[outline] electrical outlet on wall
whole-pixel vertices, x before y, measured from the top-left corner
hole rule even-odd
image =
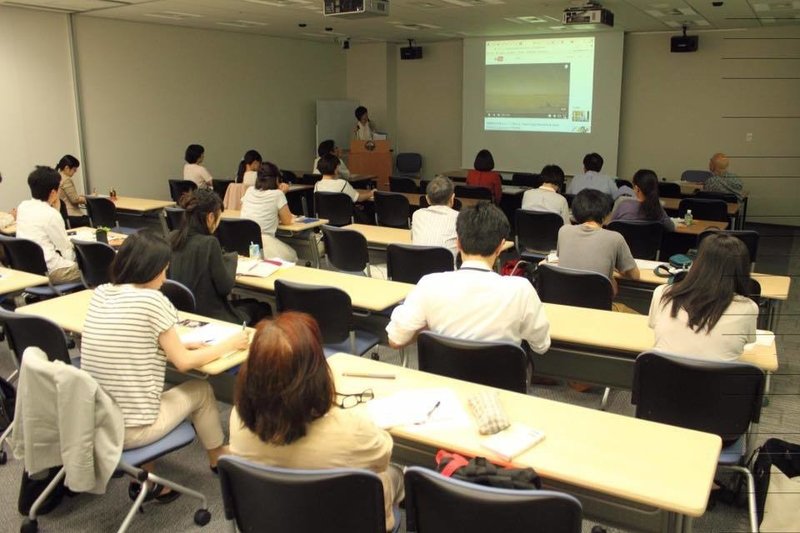
[[[753,134],[751,132],[747,132],[745,138],[746,142],[752,142],[753,138]]]

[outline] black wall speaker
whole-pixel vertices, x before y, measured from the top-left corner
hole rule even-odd
[[[407,60],[422,59],[422,47],[416,46],[411,46],[407,47],[400,47],[400,56],[401,60]]]
[[[671,37],[671,52],[675,53],[694,52],[698,50],[699,39],[698,36],[687,36],[675,36]]]

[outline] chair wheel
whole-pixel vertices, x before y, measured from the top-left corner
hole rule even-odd
[[[23,521],[20,527],[20,533],[36,533],[38,530],[38,524],[37,520],[31,520],[26,517]]]
[[[0,451],[0,465],[3,465],[7,463],[7,454],[5,450],[1,450],[3,451]]]
[[[195,512],[194,518],[194,522],[199,526],[203,526],[207,525],[210,521],[211,517],[211,513],[206,509],[200,509]]]

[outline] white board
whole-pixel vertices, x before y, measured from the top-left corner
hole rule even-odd
[[[354,113],[360,102],[349,100],[316,100],[316,138],[317,146],[322,140],[333,139],[338,147],[344,150],[349,150],[352,134],[356,121]]]

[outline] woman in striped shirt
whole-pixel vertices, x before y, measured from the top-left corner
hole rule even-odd
[[[249,344],[248,335],[243,331],[213,346],[182,343],[176,330],[177,310],[159,290],[165,279],[171,251],[164,237],[154,232],[143,231],[130,236],[121,247],[110,268],[111,283],[98,286],[91,299],[82,337],[81,364],[120,406],[125,424],[124,448],[128,449],[148,445],[163,437],[188,417],[192,420],[200,440],[207,451],[211,468],[215,469],[218,457],[227,451],[213,391],[207,381],[191,380],[164,391],[165,368],[168,361],[181,371],[197,368],[232,351],[246,349]],[[174,500],[176,495],[157,485],[151,494],[162,502]]]

